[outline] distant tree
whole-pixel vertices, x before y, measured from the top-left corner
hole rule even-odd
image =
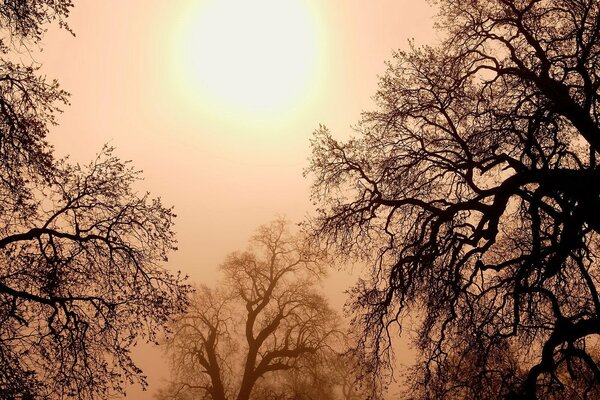
[[[270,224],[259,228],[248,250],[231,254],[221,267],[225,280],[215,289],[200,286],[189,310],[172,324],[173,336],[166,344],[166,350],[171,360],[173,377],[172,383],[158,394],[158,399],[174,399],[203,398],[215,400],[263,398],[282,399],[281,386],[271,384],[277,372],[300,370],[331,353],[338,336],[338,317],[321,294],[316,290],[316,286],[323,276],[323,255],[309,247],[296,235],[290,234],[285,220],[277,220]]]
[[[365,113],[352,139],[338,142],[324,126],[317,131],[314,139],[312,160],[308,171],[314,178],[313,194],[320,210],[310,225],[315,236],[328,248],[336,248],[342,257],[369,260],[374,268],[354,289],[355,324],[364,332],[360,344],[364,365],[376,371],[390,365],[391,335],[410,316],[420,321],[415,342],[420,352],[418,385],[427,386],[433,378],[453,374],[450,368],[472,374],[468,384],[485,383],[486,371],[495,370],[496,355],[511,346],[520,349],[514,356],[521,376],[497,381],[494,397],[535,399],[559,392],[578,376],[569,366],[577,363],[591,375],[593,387],[600,382],[599,358],[587,350],[600,332],[600,314],[598,244],[600,229],[600,171],[597,160],[600,143],[600,2],[593,0],[440,0],[438,25],[445,34],[441,44],[396,53],[380,83],[376,111]],[[475,359],[477,368],[463,368]],[[464,398],[479,398],[472,390]],[[445,390],[434,398],[446,398]]]
[[[325,356],[316,354],[314,355],[308,355],[304,357],[296,363],[295,368],[275,372],[268,375],[257,382],[252,394],[252,399],[291,400],[332,400],[337,399],[337,382],[333,367],[333,362],[338,354],[334,352],[328,352]]]
[[[114,391],[122,393],[126,383],[145,381],[142,373],[130,357],[130,349],[141,339],[154,340],[174,312],[180,312],[186,304],[187,288],[180,277],[168,273],[161,265],[175,245],[172,209],[136,189],[140,176],[129,164],[114,157],[110,148],[104,148],[95,160],[87,166],[74,165],[54,157],[46,136],[60,105],[67,102],[67,94],[54,82],[48,82],[37,74],[36,69],[9,61],[13,47],[38,45],[46,22],[56,20],[64,27],[72,2],[64,0],[16,0],[0,2],[0,27],[3,35],[0,40],[0,399],[104,399]]]
[[[372,375],[366,374],[361,365],[361,361],[353,351],[347,350],[345,353],[339,354],[333,359],[332,366],[332,373],[338,389],[338,397],[342,400],[361,400],[372,399],[374,400],[382,398],[383,388],[379,386],[378,377]],[[351,345],[346,344],[346,349]]]
[[[348,350],[349,346],[347,335],[343,335],[335,348],[347,350],[343,353],[337,352],[329,352],[324,355],[315,354],[309,355],[298,362],[295,368],[281,371],[264,378],[256,384],[253,394],[253,398],[260,399],[285,400],[364,400],[369,398],[376,399],[381,397],[381,388],[375,385],[377,383],[373,376],[361,376],[362,370],[358,360],[352,352]]]

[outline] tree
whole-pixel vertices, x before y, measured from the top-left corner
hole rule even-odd
[[[217,288],[200,287],[189,311],[175,320],[172,326],[173,336],[165,345],[172,364],[173,382],[157,396],[162,399],[205,398],[215,400],[235,399],[248,400],[258,392],[265,398],[282,398],[266,380],[275,376],[275,372],[299,370],[310,360],[319,359],[331,352],[338,333],[338,317],[315,287],[324,274],[322,255],[309,247],[296,235],[289,234],[286,221],[280,219],[258,229],[248,250],[231,254],[221,266],[225,281]]]
[[[415,341],[423,356],[419,361],[420,385],[428,385],[433,376],[452,374],[448,367],[473,372],[475,381],[483,382],[485,371],[494,370],[495,355],[510,347],[524,349],[515,355],[522,377],[499,382],[493,397],[535,399],[559,391],[578,375],[568,366],[578,363],[591,374],[595,386],[600,380],[599,359],[587,350],[600,331],[600,314],[598,249],[600,190],[597,154],[600,149],[600,3],[595,0],[439,0],[438,26],[446,37],[436,46],[414,47],[396,53],[379,85],[376,110],[364,114],[352,139],[337,141],[324,126],[316,132],[309,172],[314,178],[313,195],[320,208],[308,226],[325,247],[337,250],[342,257],[369,260],[374,268],[354,289],[355,323],[363,329],[359,345],[365,365],[376,371],[390,365],[392,333],[410,318],[421,319]],[[462,367],[469,352],[476,352],[477,370]]]
[[[252,397],[258,399],[283,400],[354,400],[377,399],[381,398],[382,388],[375,385],[377,381],[376,377],[370,376],[361,376],[362,371],[359,360],[349,348],[348,335],[341,335],[337,344],[336,351],[325,354],[310,354],[298,361],[294,368],[273,373],[258,382],[253,391]],[[345,352],[339,352],[341,348]]]
[[[454,352],[445,359],[445,365],[431,374],[426,384],[419,380],[423,378],[418,373],[413,375],[409,369],[406,374],[406,384],[401,397],[407,399],[436,399],[440,398],[458,400],[474,398],[490,400],[497,399],[503,385],[512,385],[523,380],[527,371],[521,368],[518,349],[506,347],[497,349],[485,359],[480,356],[486,352],[476,351],[469,351],[464,353]],[[558,367],[556,373],[562,384],[561,390],[545,393],[543,399],[554,400],[570,400],[595,399],[600,396],[600,391],[592,371],[579,360],[573,360],[572,362]],[[598,356],[597,348],[591,348],[592,355]]]
[[[326,357],[315,355],[307,355],[297,362],[294,368],[287,370],[277,371],[270,374],[257,382],[252,393],[252,398],[256,399],[285,400],[332,400],[336,399],[336,394],[337,384],[332,363],[336,357],[334,352],[330,352]]]
[[[63,28],[72,4],[67,0],[17,0],[0,3],[0,28],[4,34],[0,46],[0,399],[90,399],[105,398],[114,391],[122,393],[126,383],[145,382],[142,372],[132,361],[129,350],[141,339],[154,340],[173,313],[181,311],[186,306],[188,289],[180,276],[169,273],[162,265],[170,251],[174,250],[173,211],[146,193],[138,193],[135,188],[141,175],[128,164],[113,156],[111,148],[105,147],[95,160],[85,167],[55,158],[46,138],[60,104],[66,104],[67,94],[54,82],[48,82],[37,74],[36,69],[7,61],[13,46],[37,44],[43,33],[43,23],[56,19]]]
[[[324,357],[320,357],[312,355],[305,357],[292,369],[281,371],[258,382],[253,392],[253,398],[260,399],[283,400],[363,400],[369,398],[379,398],[380,394],[379,388],[371,387],[372,377],[362,377],[358,375],[361,370],[357,360],[351,352],[343,353],[333,352]],[[345,343],[339,348],[348,348]]]

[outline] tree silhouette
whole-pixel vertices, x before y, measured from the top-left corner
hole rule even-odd
[[[523,380],[527,371],[521,367],[519,349],[506,347],[495,349],[494,353],[481,357],[486,352],[468,350],[462,353],[453,351],[444,361],[444,365],[431,373],[426,384],[421,380],[423,375],[415,374],[409,369],[406,374],[405,386],[402,393],[401,398],[408,399],[436,399],[441,398],[450,400],[469,399],[479,399],[484,400],[499,399],[503,387],[510,386]],[[555,371],[563,386],[558,390],[544,393],[544,399],[553,400],[570,400],[593,399],[599,398],[600,390],[593,372],[580,360],[575,359],[563,364]],[[588,351],[597,356],[597,348],[592,347]]]
[[[215,400],[233,399],[244,400],[254,398],[253,391],[259,385],[262,398],[281,398],[276,390],[270,390],[270,385],[261,383],[279,371],[299,370],[311,359],[320,358],[331,352],[337,335],[338,316],[329,308],[324,297],[316,291],[315,285],[323,276],[322,255],[309,247],[297,236],[289,233],[286,222],[280,219],[259,228],[248,251],[230,254],[221,267],[225,279],[216,290],[200,286],[189,310],[172,324],[173,336],[167,343],[167,350],[173,369],[173,382],[157,396],[161,399],[205,398]]]
[[[600,313],[598,253],[600,174],[596,159],[600,146],[600,3],[595,0],[440,0],[438,26],[446,35],[440,44],[396,53],[380,83],[376,111],[364,113],[353,138],[340,143],[322,126],[315,134],[311,164],[307,172],[314,176],[313,194],[320,210],[309,226],[325,246],[336,248],[343,257],[358,257],[374,263],[370,278],[360,281],[354,289],[355,323],[363,329],[360,347],[365,365],[376,371],[389,365],[391,328],[418,314],[421,319],[415,342],[422,354],[418,370],[424,387],[435,376],[443,376],[447,365],[475,374],[469,382],[485,382],[484,371],[494,370],[495,356],[510,347],[521,349],[515,356],[521,376],[499,382],[495,396],[532,399],[561,391],[577,374],[568,366],[577,363],[591,374],[594,386],[600,381],[598,358],[587,350],[591,341],[600,331]],[[475,358],[478,369],[461,368]]]
[[[12,44],[22,45],[28,43],[36,43],[41,39],[45,30],[44,25],[49,22],[57,21],[60,26],[69,30],[66,20],[73,5],[72,0],[10,0],[0,3],[0,27],[3,31],[4,36],[0,39],[2,53],[6,54],[9,50]]]
[[[373,377],[360,377],[361,369],[358,359],[350,352],[339,353],[335,352],[328,352],[325,356],[317,354],[304,357],[297,364],[295,368],[278,372],[260,380],[254,389],[252,397],[258,399],[285,400],[364,400],[368,398],[380,398],[380,388],[373,386]],[[345,338],[338,347],[343,350],[349,348]]]
[[[85,167],[54,158],[46,137],[60,104],[66,104],[67,94],[55,83],[36,75],[36,69],[7,61],[12,47],[38,43],[44,30],[42,23],[56,19],[63,28],[72,2],[63,0],[15,0],[0,3],[0,26],[4,34],[0,46],[0,239],[0,399],[91,399],[104,398],[114,391],[122,393],[126,383],[145,382],[141,371],[130,358],[130,348],[141,339],[154,340],[173,313],[181,311],[186,304],[187,288],[180,277],[168,273],[161,265],[175,245],[172,209],[134,188],[141,176],[129,164],[113,157],[111,148],[105,147],[94,161]]]

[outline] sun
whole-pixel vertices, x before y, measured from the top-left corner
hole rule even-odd
[[[201,2],[189,11],[183,23],[179,55],[185,86],[197,97],[219,106],[254,112],[276,111],[292,106],[310,91],[311,83],[318,67],[318,39],[316,24],[306,0],[210,0]]]

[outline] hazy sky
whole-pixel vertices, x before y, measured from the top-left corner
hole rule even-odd
[[[52,129],[50,140],[59,156],[69,154],[73,161],[88,162],[106,142],[116,147],[117,154],[144,171],[145,180],[140,190],[148,190],[176,208],[179,251],[171,256],[170,268],[183,270],[195,282],[214,283],[216,268],[228,252],[243,248],[255,227],[282,213],[297,222],[310,212],[309,181],[301,176],[309,155],[309,138],[318,124],[326,124],[336,135],[345,136],[364,110],[372,108],[377,81],[394,49],[406,48],[409,37],[422,44],[433,40],[433,10],[424,0],[107,0],[76,2],[69,22],[77,37],[53,28],[45,37],[42,53],[33,57],[43,64],[42,73],[58,80],[71,95],[71,104],[58,119],[60,125]],[[150,380],[150,393],[132,389],[127,398],[147,399],[167,373],[153,350],[145,349],[136,356]],[[334,305],[343,304],[341,291],[350,279],[337,273],[328,283]]]

